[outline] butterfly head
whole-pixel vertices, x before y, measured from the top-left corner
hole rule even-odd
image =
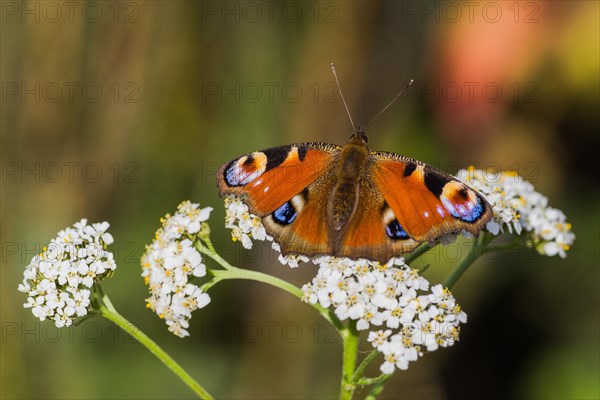
[[[368,138],[365,131],[365,127],[362,125],[360,126],[359,126],[357,130],[351,134],[349,138],[349,142],[356,144],[361,144],[365,145],[368,144]]]

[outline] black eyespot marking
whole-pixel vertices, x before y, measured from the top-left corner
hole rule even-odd
[[[467,189],[464,187],[457,191],[457,195],[466,200],[467,198],[468,200],[468,193]]]
[[[389,237],[394,240],[405,240],[410,238],[406,231],[402,227],[397,219],[394,219],[393,221],[389,223],[386,227],[386,232]]]
[[[444,187],[450,180],[440,175],[430,171],[425,170],[424,182],[428,190],[438,198],[442,193]]]
[[[416,169],[417,167],[415,163],[410,162],[408,163],[407,163],[403,173],[403,176],[406,177],[410,176]]]
[[[308,202],[308,195],[309,193],[308,188],[304,188],[300,194],[305,203],[307,200]]]
[[[280,146],[264,150],[262,152],[267,157],[267,163],[266,167],[265,172],[270,170],[278,166],[283,163],[286,159],[291,150],[292,146],[288,145],[283,145],[285,146]]]
[[[272,216],[275,222],[282,225],[289,225],[296,219],[297,213],[294,207],[291,203],[291,201],[288,201],[279,208],[272,213]]]
[[[248,155],[246,160],[244,161],[243,166],[249,166],[253,164],[254,162],[254,157],[251,153],[250,155]]]
[[[306,156],[306,152],[307,154],[308,148],[305,146],[299,146],[298,149],[298,156],[300,161],[304,161],[304,160]]]

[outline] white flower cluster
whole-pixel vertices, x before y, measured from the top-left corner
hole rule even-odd
[[[202,262],[202,256],[193,244],[194,236],[199,233],[202,227],[202,223],[208,219],[212,208],[208,207],[200,210],[199,205],[185,201],[179,205],[176,213],[172,216],[168,214],[161,220],[162,226],[156,233],[154,241],[146,247],[146,251],[141,260],[142,268],[142,274],[152,296],[146,299],[148,307],[167,322],[169,331],[180,337],[188,336],[189,320],[193,311],[206,306],[210,301],[210,297],[197,286],[188,281],[193,277],[202,277],[207,274],[206,267]]]
[[[272,242],[272,248],[280,253],[280,247],[277,243],[273,241],[273,237],[267,234],[260,217],[250,214],[248,207],[237,195],[230,195],[225,198],[226,218],[226,228],[232,229],[231,235],[233,241],[240,241],[245,249],[251,249],[253,245],[252,239]],[[299,255],[292,255],[284,256],[280,254],[279,260],[283,265],[288,264],[291,268],[298,267],[299,262],[308,262],[310,258]]]
[[[262,241],[267,240],[274,240],[267,233],[259,217],[250,214],[247,205],[243,203],[239,197],[234,195],[229,195],[224,200],[226,211],[226,228],[232,229],[231,235],[233,241],[240,241],[245,249],[251,249],[253,245],[251,238]]]
[[[314,304],[318,303],[325,308],[333,307],[338,318],[343,321],[349,319],[356,321],[357,330],[367,330],[381,327],[386,329],[369,332],[369,342],[384,354],[385,360],[381,367],[382,373],[392,373],[395,368],[406,369],[410,361],[415,361],[427,351],[433,351],[440,347],[452,346],[459,338],[459,323],[465,323],[467,316],[461,309],[448,289],[443,289],[441,285],[435,285],[429,292],[429,282],[405,264],[402,258],[393,258],[386,264],[362,259],[356,260],[327,256],[310,258],[303,256],[280,256],[278,260],[295,268],[300,261],[305,262],[311,261],[320,266],[316,277],[302,288],[304,301]],[[239,197],[232,195],[225,198],[226,214],[226,227],[232,229],[233,241],[240,240],[245,248],[252,248],[252,239],[274,241],[266,232],[260,218],[250,213],[248,208]],[[273,242],[273,248],[280,253],[279,245]]]
[[[82,219],[71,227],[61,231],[48,245],[44,247],[42,253],[34,257],[25,269],[23,282],[18,286],[18,290],[27,294],[27,302],[23,307],[32,309],[33,315],[43,321],[47,318],[53,321],[57,327],[69,326],[87,315],[90,305],[91,288],[93,284],[107,277],[116,267],[112,252],[106,251],[106,246],[113,242],[113,237],[107,231],[109,224],[105,222],[88,225],[86,219]]]
[[[494,235],[499,234],[505,226],[511,234],[513,230],[519,235],[523,230],[529,234],[531,247],[535,247],[540,254],[551,256],[559,254],[561,258],[566,258],[566,252],[574,242],[575,236],[571,230],[571,224],[566,222],[566,217],[562,211],[548,206],[548,198],[536,191],[533,185],[525,180],[514,172],[504,172],[500,173],[473,169],[472,167],[467,170],[460,170],[457,174],[457,178],[467,183],[484,195],[493,208],[494,215],[485,228]]]
[[[313,304],[318,303],[324,307],[333,307],[337,316],[342,320],[350,319],[357,321],[357,329],[366,330],[374,326],[380,326],[388,329],[369,332],[368,341],[384,355],[385,361],[381,366],[381,371],[387,374],[393,373],[394,368],[407,369],[409,362],[415,361],[427,351],[431,352],[440,347],[448,347],[458,340],[460,323],[466,323],[466,315],[455,301],[450,291],[439,285],[434,286],[429,293],[429,282],[419,275],[417,271],[407,266],[401,258],[392,259],[386,264],[365,260],[353,260],[328,256],[312,260],[320,267],[317,276],[309,283],[303,286],[304,300]]]

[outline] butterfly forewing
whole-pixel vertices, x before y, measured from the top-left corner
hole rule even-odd
[[[402,156],[393,153],[373,152],[373,157],[377,160],[373,165],[373,178],[380,189],[383,196],[393,211],[401,225],[411,238],[417,241],[428,241],[433,240],[444,234],[466,230],[476,235],[491,217],[492,213],[491,206],[482,196],[465,184],[453,177],[421,162]]]
[[[234,194],[245,197],[245,201],[252,213],[262,217],[269,215],[302,191],[311,183],[315,181],[329,166],[335,154],[339,152],[340,147],[335,145],[319,143],[302,143],[271,148],[239,157],[222,166],[217,173],[217,181],[220,195],[229,194]]]

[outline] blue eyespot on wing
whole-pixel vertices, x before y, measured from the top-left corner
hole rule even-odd
[[[386,233],[391,239],[396,240],[404,240],[409,239],[409,235],[407,233],[400,224],[398,220],[394,219],[393,221],[386,225]]]
[[[279,224],[284,225],[288,225],[292,223],[295,219],[298,214],[291,201],[288,201],[281,206],[272,213],[273,220]]]
[[[485,210],[483,206],[482,200],[479,195],[475,195],[473,198],[461,203],[449,201],[443,195],[441,198],[442,203],[448,212],[454,217],[466,222],[472,223],[477,221],[483,215]]]

